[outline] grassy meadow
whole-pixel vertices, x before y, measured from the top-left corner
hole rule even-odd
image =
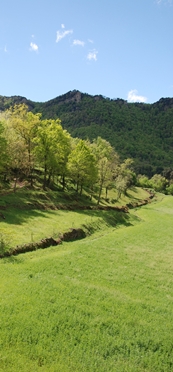
[[[14,241],[31,239],[31,232],[38,230],[38,236],[52,234],[53,229],[61,231],[63,227],[78,227],[86,223],[90,226],[96,226],[91,235],[82,240],[63,244],[58,246],[6,258],[0,260],[0,372],[31,372],[109,372],[171,372],[173,368],[173,230],[173,196],[158,195],[156,199],[146,206],[130,210],[125,219],[119,219],[116,212],[98,211],[71,212],[59,210],[20,210],[16,224],[15,218],[8,209],[4,211],[7,220],[1,222],[4,237],[9,230]]]

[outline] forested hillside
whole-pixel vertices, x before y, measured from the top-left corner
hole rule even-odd
[[[121,156],[122,160],[129,157],[134,159],[134,167],[136,172],[151,176],[156,173],[160,173],[166,168],[173,168],[173,98],[162,98],[157,102],[153,104],[135,103],[129,103],[121,99],[112,99],[106,98],[100,95],[96,96],[91,96],[74,90],[56,98],[44,103],[33,102],[21,96],[7,97],[0,96],[0,110],[4,111],[12,105],[19,103],[26,103],[31,111],[35,113],[41,112],[43,119],[50,118],[54,119],[58,118],[61,120],[63,128],[68,130],[69,133],[74,137],[93,139],[100,136],[110,142],[110,143]]]

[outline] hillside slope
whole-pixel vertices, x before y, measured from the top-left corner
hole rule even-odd
[[[120,155],[122,159],[129,157],[133,158],[135,170],[139,173],[147,174],[150,176],[156,173],[161,173],[165,167],[172,167],[173,151],[173,98],[162,98],[157,102],[153,104],[135,103],[129,103],[121,99],[112,99],[106,98],[100,95],[93,96],[74,90],[49,101],[43,103],[33,102],[21,96],[7,97],[0,96],[0,110],[3,110],[17,103],[26,103],[31,111],[36,113],[41,111],[43,118],[60,118],[62,122],[63,127],[69,131],[73,137],[88,138],[92,140],[98,136],[102,137],[109,141]]]
[[[172,248],[173,234],[173,196],[161,196],[156,202],[129,213],[130,224],[120,228],[116,226],[108,227],[99,231],[83,240],[67,243],[57,246],[11,257],[0,260],[0,292],[1,304],[0,309],[1,329],[0,372],[14,372],[18,371],[27,372],[72,372],[118,372],[172,372],[173,354],[173,324],[172,320],[173,302],[173,281],[172,277],[173,265],[173,252]],[[41,229],[48,223],[45,217]],[[72,220],[76,220],[75,213]]]

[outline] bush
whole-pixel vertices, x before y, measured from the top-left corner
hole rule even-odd
[[[166,189],[167,194],[172,195],[173,195],[173,184],[170,184]]]
[[[137,178],[137,186],[144,188],[146,188],[150,187],[150,183],[148,177],[144,175],[139,175]]]
[[[159,174],[156,174],[150,179],[149,184],[150,182],[150,187],[152,187],[155,191],[160,192],[164,192],[166,191],[166,187],[168,183],[168,182],[165,177],[164,177]]]

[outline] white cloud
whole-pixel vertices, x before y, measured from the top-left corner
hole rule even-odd
[[[84,41],[76,40],[76,38],[73,42],[73,46],[74,45],[84,46],[85,45]]]
[[[64,29],[65,27],[65,25],[63,24],[61,24],[61,28]]]
[[[132,90],[128,92],[128,98],[127,98],[129,102],[141,102],[145,103],[147,101],[147,97],[142,96],[138,95],[138,91],[136,90]]]
[[[173,1],[173,0],[154,0],[157,2],[155,3],[159,5],[162,4],[167,4],[172,5]]]
[[[90,51],[87,56],[88,61],[89,60],[93,60],[97,61],[97,53],[99,53],[95,50],[91,51]]]
[[[30,50],[33,51],[38,51],[38,45],[32,42],[30,44]]]
[[[68,35],[68,34],[72,34],[73,32],[73,30],[67,30],[65,31],[57,31],[57,35],[56,40],[57,43],[62,39]]]
[[[7,53],[8,51],[6,45],[4,48],[4,52]]]
[[[90,43],[93,43],[93,40],[92,39],[88,39],[89,44]]]

